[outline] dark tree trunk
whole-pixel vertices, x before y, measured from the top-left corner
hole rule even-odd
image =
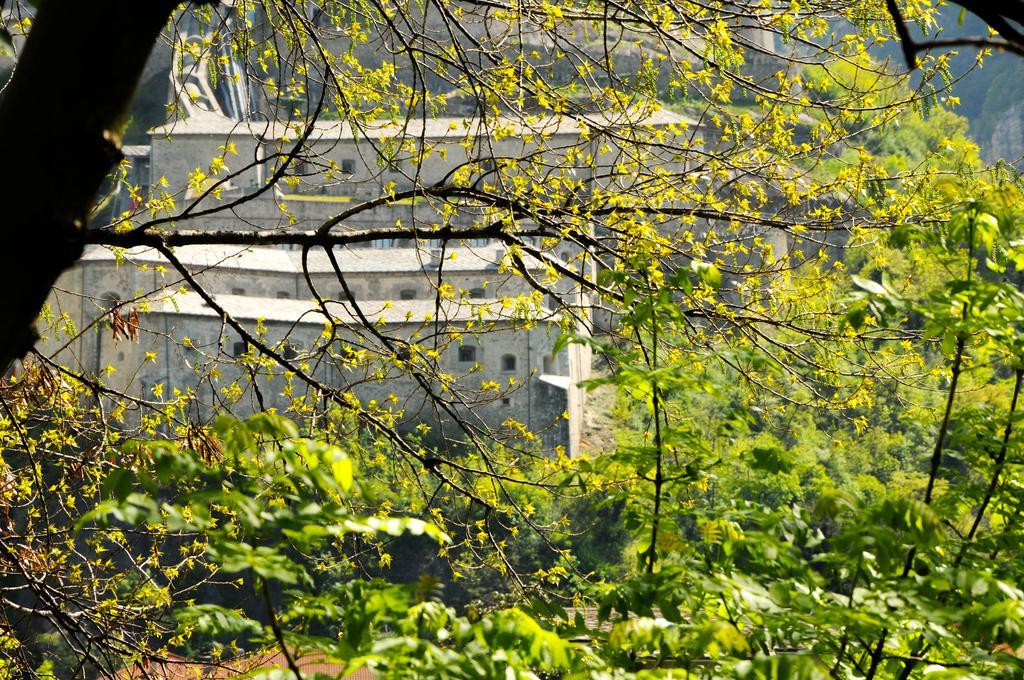
[[[37,339],[34,323],[57,277],[80,257],[86,219],[106,175],[120,161],[120,133],[137,83],[154,43],[180,0],[43,0],[0,106],[0,207],[0,230],[3,246],[0,255],[0,293],[4,302],[0,309],[6,316],[0,323],[0,373],[29,350]]]

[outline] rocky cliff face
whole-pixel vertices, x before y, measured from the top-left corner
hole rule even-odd
[[[983,155],[986,160],[993,162],[1002,159],[1013,162],[1021,159],[1024,155],[1024,101],[1019,101],[1007,107],[993,123],[991,133],[978,140]]]
[[[960,106],[954,110],[969,119],[971,134],[979,145],[982,156],[987,162],[995,162],[999,160],[1016,161],[1024,157],[1024,59],[1013,55],[1000,53],[986,58],[982,66],[971,68],[963,79],[953,86],[953,94],[959,98]],[[958,57],[961,61],[961,66],[970,68],[971,64],[963,57]],[[972,51],[964,51],[970,58],[975,57]]]
[[[981,66],[977,65],[977,51],[969,47],[942,52],[949,60],[950,71],[957,78],[951,93],[959,101],[952,110],[969,120],[971,137],[978,143],[983,158],[990,163],[999,160],[1016,161],[1024,157],[1024,59],[1014,54],[996,52],[985,57]],[[952,39],[987,35],[987,25],[971,13],[961,17],[957,12],[943,12],[939,37]],[[875,50],[877,60],[893,59],[895,63],[902,64],[902,59],[897,42],[890,42]],[[937,80],[934,84],[938,87],[942,84]]]

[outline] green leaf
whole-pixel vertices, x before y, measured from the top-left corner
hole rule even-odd
[[[846,314],[846,320],[853,329],[860,330],[864,325],[867,314],[867,306],[863,304],[852,307]]]
[[[874,295],[887,296],[888,292],[882,285],[874,281],[854,275],[851,278],[854,284],[860,288]]]
[[[103,483],[103,487],[104,495],[115,498],[119,503],[123,503],[132,490],[133,484],[133,475],[129,470],[122,468],[115,468],[106,478]]]
[[[187,629],[193,629],[206,635],[215,636],[229,635],[236,639],[242,636],[259,636],[263,634],[263,626],[258,622],[244,616],[240,610],[230,609],[214,604],[200,604],[192,606],[184,607],[174,610],[173,615],[180,628]]]
[[[794,468],[794,457],[792,453],[780,447],[761,446],[751,449],[748,459],[749,463],[752,468],[773,473],[788,472]]]
[[[352,487],[354,479],[354,473],[353,464],[350,458],[338,452],[337,456],[331,463],[331,470],[333,476],[343,491],[350,491]]]
[[[752,660],[740,662],[736,667],[736,677],[741,680],[825,680],[829,677],[828,670],[821,661],[811,655],[795,654],[776,654],[769,656],[760,653]]]
[[[953,331],[948,331],[943,334],[941,341],[941,350],[946,355],[951,355],[955,350],[957,342],[957,334]]]
[[[720,287],[722,282],[722,276],[720,270],[713,264],[706,262],[694,260],[691,264],[691,270],[707,285],[712,288],[716,289]]]
[[[274,548],[263,546],[254,547],[244,542],[223,541],[209,545],[207,551],[211,558],[220,565],[223,571],[229,573],[241,572],[250,569],[262,578],[268,580],[275,580],[285,584],[294,585],[301,580],[308,581],[308,576],[303,568]]]

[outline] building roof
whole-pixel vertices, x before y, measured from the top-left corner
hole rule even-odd
[[[132,157],[149,156],[151,149],[150,145],[123,145],[121,149],[122,154],[127,157]]]
[[[226,662],[207,662],[192,660],[173,654],[167,654],[164,661],[145,665],[137,665],[120,671],[117,677],[126,680],[132,679],[161,680],[219,680],[251,673],[257,670],[269,670],[274,668],[287,669],[287,660],[280,650],[275,649],[250,654],[244,657]],[[342,663],[329,661],[325,657],[315,654],[306,654],[294,659],[300,671],[311,675],[318,674],[329,675],[333,677],[340,675],[346,666]],[[373,680],[376,676],[365,666],[348,675],[344,676],[344,680]]]
[[[302,253],[269,246],[194,245],[178,247],[174,251],[176,257],[189,269],[221,268],[259,272],[302,273]],[[432,264],[431,250],[425,247],[391,248],[350,248],[338,247],[333,251],[340,267],[344,273],[406,273],[436,270],[436,264]],[[499,244],[479,247],[451,247],[445,250],[444,272],[469,272],[494,271],[500,264],[505,252],[504,246]],[[136,263],[169,265],[168,261],[154,248],[138,247],[117,251],[101,246],[88,246],[80,260],[84,262],[112,262],[123,259]],[[317,248],[309,251],[308,264],[310,273],[333,273],[333,267],[323,249]]]
[[[334,250],[335,258],[343,272],[373,273],[416,272],[428,269],[436,270],[440,251],[431,252],[431,248],[379,248],[339,248]],[[456,247],[446,249],[443,270],[449,272],[461,272],[495,270],[501,263],[506,249],[499,244],[479,247]],[[323,248],[309,251],[308,268],[311,273],[334,272],[333,266]],[[302,256],[300,251],[290,251],[290,255],[295,263],[296,271],[301,271]]]
[[[294,264],[284,249],[272,247],[246,247],[219,245],[196,245],[173,249],[176,256],[185,266],[192,268],[217,267],[258,271],[276,271],[293,273],[297,271]],[[109,262],[125,260],[140,264],[160,264],[168,267],[169,263],[156,249],[146,247],[135,247],[127,249],[114,250],[104,246],[88,246],[80,259],[83,262]]]
[[[672,125],[691,126],[694,122],[682,115],[663,108],[648,112],[637,109],[626,113],[593,112],[583,113],[576,117],[543,115],[522,117],[502,116],[485,119],[469,117],[412,118],[407,121],[372,121],[355,130],[348,121],[320,120],[316,122],[310,141],[320,139],[343,140],[345,139],[406,137],[435,140],[490,136],[499,130],[506,136],[520,136],[539,133],[551,134],[578,135],[583,125],[591,129],[634,125],[664,127]],[[278,122],[237,121],[222,115],[205,112],[203,114],[170,122],[151,131],[153,136],[174,135],[247,135],[268,139],[296,139],[303,131],[301,124],[288,125]]]
[[[570,377],[550,374],[541,374],[538,379],[542,382],[546,383],[558,388],[566,390],[570,389],[574,383]]]
[[[512,321],[520,318],[512,308],[497,300],[469,300],[444,302],[438,310],[434,300],[359,300],[359,307],[363,315],[372,323],[397,324],[418,324],[439,319],[444,323],[477,321]],[[313,300],[282,299],[239,295],[215,294],[212,299],[230,315],[237,320],[323,325],[325,320],[322,310]],[[147,310],[139,313],[178,316],[215,317],[219,314],[198,294],[193,292],[169,292],[153,298]],[[357,324],[361,322],[349,303],[325,302],[328,311],[334,319],[347,324]]]

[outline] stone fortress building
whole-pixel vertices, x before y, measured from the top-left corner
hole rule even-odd
[[[353,395],[365,408],[383,409],[406,429],[424,424],[448,439],[453,414],[488,430],[525,434],[546,452],[577,453],[585,398],[578,384],[590,374],[590,348],[575,343],[554,351],[562,331],[586,332],[589,303],[570,280],[549,282],[545,297],[535,283],[545,279],[545,262],[525,256],[529,274],[513,273],[504,244],[484,238],[445,243],[428,238],[397,241],[383,238],[333,250],[334,263],[321,248],[304,253],[284,246],[186,246],[174,252],[215,306],[190,287],[163,256],[152,248],[118,251],[93,245],[56,286],[50,309],[77,329],[54,359],[85,375],[101,376],[107,386],[135,399],[159,402],[179,393],[190,394],[189,417],[202,421],[224,408],[240,416],[270,407],[297,419],[314,406],[308,384],[279,368],[265,365],[224,318],[225,313],[318,382]],[[158,187],[181,208],[200,210],[254,195],[234,208],[179,222],[182,228],[209,230],[306,230],[318,227],[353,205],[416,186],[430,185],[479,159],[475,172],[493,171],[495,159],[529,157],[540,146],[530,133],[541,128],[548,152],[579,147],[581,126],[566,117],[531,122],[529,128],[512,118],[494,122],[503,138],[484,133],[474,118],[436,118],[404,125],[370,123],[359,131],[336,121],[319,121],[307,140],[310,160],[294,158],[284,181],[261,193],[278,162],[252,163],[218,186],[217,196],[203,196],[218,176],[196,182],[194,172],[221,157],[226,174],[256,158],[287,154],[297,131],[243,114],[245,94],[211,87],[203,62],[172,76],[171,91],[179,96],[179,118],[150,132],[151,144],[125,147],[127,174],[114,198],[112,215],[132,214],[150,198],[143,187]],[[375,229],[404,223],[422,225],[426,232],[439,224],[480,225],[487,216],[466,213],[445,215],[427,201],[408,200],[361,211],[335,229]],[[399,150],[385,158],[383,150],[407,138],[426,140],[434,151],[429,159],[417,159]],[[617,160],[614,149],[592,150],[599,163],[581,163],[580,172],[610,168]],[[666,130],[683,122],[677,114],[658,112],[649,119],[650,126]],[[133,342],[110,332],[117,323],[128,323],[139,337]],[[434,367],[429,378],[408,369],[418,358]],[[544,255],[568,264],[577,253],[564,248]],[[575,322],[554,311],[558,302],[574,309]],[[580,274],[592,276],[592,263],[579,259]]]
[[[577,344],[556,353],[552,350],[561,333],[557,315],[524,301],[529,293],[523,278],[501,272],[502,246],[453,247],[441,275],[454,290],[454,300],[438,302],[430,277],[441,265],[418,248],[337,249],[334,255],[356,304],[349,303],[325,254],[312,252],[304,265],[300,251],[271,247],[202,246],[177,248],[175,255],[223,310],[249,330],[262,329],[261,338],[287,359],[306,366],[311,376],[329,386],[349,391],[366,407],[382,407],[398,415],[399,424],[410,427],[423,423],[442,429],[450,417],[429,400],[428,389],[446,393],[445,400],[465,404],[457,410],[489,428],[499,428],[511,418],[535,433],[547,451],[560,447],[569,455],[577,450],[584,397],[577,384],[589,375],[590,353]],[[83,333],[65,352],[64,361],[97,376],[113,365],[117,370],[105,378],[106,385],[139,397],[168,396],[173,389],[195,391],[194,415],[201,419],[224,407],[239,415],[271,407],[297,418],[292,400],[303,398],[307,386],[271,370],[254,379],[248,372],[254,363],[247,344],[197,292],[176,290],[179,279],[160,254],[147,248],[118,253],[100,247],[89,249],[78,266],[63,278],[53,301],[53,310],[87,322],[115,305],[136,310],[140,341],[115,340],[104,322],[93,332]],[[440,347],[435,367],[452,378],[452,386],[418,384],[405,366],[413,353],[427,354]],[[323,337],[328,319],[307,283],[311,280],[334,324],[335,336],[328,342]],[[534,320],[529,323],[507,301],[523,300]],[[381,337],[364,330],[367,320]]]
[[[126,146],[127,171],[112,201],[111,215],[138,215],[149,198],[173,199],[173,214],[200,213],[202,218],[176,219],[172,228],[274,232],[316,229],[350,212],[333,230],[375,230],[404,224],[422,226],[423,238],[398,240],[383,237],[333,249],[333,261],[322,248],[305,253],[283,246],[186,246],[174,253],[213,304],[185,283],[167,260],[153,249],[114,250],[93,246],[58,283],[50,309],[72,321],[77,331],[54,358],[85,375],[102,375],[106,385],[140,400],[166,400],[175,390],[193,395],[188,417],[203,421],[222,408],[239,415],[271,407],[298,419],[314,408],[313,393],[300,377],[263,363],[225,319],[228,315],[312,379],[349,394],[371,409],[384,409],[404,428],[425,425],[445,438],[453,415],[490,430],[534,433],[543,450],[573,455],[579,450],[585,395],[578,385],[590,376],[589,347],[575,343],[554,351],[562,332],[587,333],[594,327],[591,302],[570,278],[550,279],[546,257],[593,279],[595,263],[564,243],[552,250],[537,242],[539,257],[517,256],[528,272],[514,272],[505,244],[484,237],[445,243],[429,238],[435,227],[487,225],[486,210],[449,212],[426,197],[384,202],[370,209],[350,210],[386,195],[432,185],[463,171],[486,182],[505,159],[530,161],[593,183],[612,175],[624,152],[606,140],[589,142],[586,124],[568,117],[479,119],[470,115],[362,124],[321,119],[311,130],[259,115],[241,81],[222,78],[212,86],[205,61],[193,63],[184,49],[171,56],[184,67],[171,70],[170,90],[178,99],[177,116],[149,132],[149,145]],[[652,108],[640,122],[650,135],[701,135],[701,129],[677,113]],[[139,334],[137,343],[112,337],[110,324],[126,320]],[[651,158],[669,172],[683,168],[678,157]],[[418,360],[434,367],[429,378],[410,369]],[[622,122],[594,113],[593,125],[607,127]],[[178,25],[184,41],[196,26]],[[298,155],[296,140],[308,132]]]

